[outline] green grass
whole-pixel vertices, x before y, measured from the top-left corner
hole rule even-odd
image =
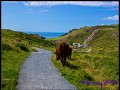
[[[85,79],[91,81],[95,81],[93,82],[97,81],[102,82],[104,80],[114,80],[118,82],[118,73],[119,75],[118,69],[119,65],[118,67],[118,58],[116,57],[110,57],[106,55],[105,56],[103,55],[95,54],[97,55],[90,53],[84,53],[80,52],[76,53],[74,52],[72,55],[72,60],[68,60],[67,58],[67,65],[64,67],[63,68],[60,61],[56,61],[55,59],[55,55],[53,55],[52,60],[54,64],[62,74],[71,84],[75,85],[78,89],[79,90],[87,89],[88,87],[84,85],[81,84],[80,81]],[[92,88],[91,90],[93,90]],[[99,90],[98,88],[97,90]]]
[[[81,83],[79,82],[82,80],[87,80],[95,82],[103,82],[103,80],[114,80],[118,82],[119,82],[119,76],[118,78],[119,73],[118,68],[119,70],[119,63],[118,65],[119,60],[118,49],[118,41],[119,43],[118,34],[118,28],[117,24],[116,26],[107,26],[101,27],[98,33],[98,34],[95,35],[94,39],[90,42],[89,47],[84,49],[82,48],[80,48],[78,52],[73,52],[72,55],[72,60],[67,59],[67,65],[64,67],[63,68],[60,61],[56,61],[56,56],[54,55],[53,54],[52,61],[54,64],[65,78],[72,84],[76,86],[78,89],[79,90],[98,90],[101,88],[99,87],[88,87],[88,86]],[[89,30],[87,31],[90,32],[89,29],[84,29],[83,27],[81,32],[86,34],[83,38],[83,42],[84,41],[86,37],[90,35],[90,33],[89,32],[87,35],[86,33],[88,32],[82,30]],[[91,48],[91,52],[82,52],[89,49],[90,46]],[[118,84],[114,86],[114,89],[117,90],[119,86],[118,87]],[[110,87],[106,88],[104,86],[103,90],[110,89]],[[77,39],[82,39],[80,38],[75,38],[78,43],[80,41]],[[72,37],[70,37],[68,42],[71,41],[72,41]],[[79,34],[81,35],[85,35],[83,34]],[[74,39],[74,34],[73,37]],[[89,28],[88,26],[87,28]],[[69,33],[68,35],[70,35]],[[66,35],[65,37],[67,37]],[[79,37],[81,36],[77,36]]]
[[[1,30],[1,34],[2,38],[1,39],[1,71],[2,69],[1,76],[1,89],[4,90],[17,90],[15,89],[17,84],[18,79],[19,71],[24,61],[31,53],[31,52],[35,51],[37,51],[32,48],[33,47],[40,47],[45,49],[51,46],[52,50],[55,45],[53,42],[46,40],[41,39],[38,35],[27,34],[20,32],[16,32],[11,30],[7,30],[3,29],[5,30]],[[16,41],[19,39],[21,39],[21,42]],[[31,43],[31,45],[28,44],[29,40]],[[49,50],[51,50],[50,47]]]
[[[93,40],[89,43],[89,47],[84,49],[80,48],[78,52],[73,52],[72,55],[72,60],[67,59],[67,63],[65,67],[62,67],[61,63],[60,61],[56,61],[55,51],[55,47],[57,43],[54,41],[59,42],[64,41],[68,43],[70,46],[72,42],[84,43],[82,42],[94,31],[96,26],[86,27],[84,27],[80,29],[72,31],[66,35],[56,38],[42,40],[39,36],[35,35],[30,35],[20,32],[15,32],[11,30],[2,30],[1,54],[2,58],[1,64],[2,66],[1,89],[8,89],[15,90],[16,84],[17,86],[18,73],[22,64],[26,58],[30,55],[31,51],[36,51],[31,47],[39,47],[53,52],[52,61],[54,64],[65,78],[72,84],[76,86],[79,90],[99,90],[100,88],[101,87],[94,88],[96,87],[89,87],[86,85],[79,82],[84,79],[87,80],[95,82],[101,82],[104,80],[114,80],[118,82],[119,76],[118,78],[119,73],[118,69],[119,65],[118,63],[119,61],[118,40],[119,40],[118,35],[119,35],[118,30],[118,25],[104,25],[106,26],[101,26],[99,32],[94,36]],[[22,42],[18,43],[15,39],[20,39],[18,38],[22,39]],[[83,52],[89,49],[90,46],[91,48],[91,52]],[[118,85],[117,85],[113,87],[117,90],[118,89]],[[32,44],[28,46],[28,41],[32,42]],[[105,86],[103,90],[109,89],[111,88],[105,88]]]
[[[1,89],[4,90],[15,90],[16,84],[17,86],[18,74],[20,73],[18,73],[20,69],[20,68],[23,63],[26,57],[27,58],[30,54],[30,52],[26,52],[22,51],[18,52],[14,51],[3,51],[2,54],[2,59],[1,57],[2,61],[1,66],[2,70],[1,75],[2,76],[1,79]]]

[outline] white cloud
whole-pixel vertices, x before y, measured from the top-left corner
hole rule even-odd
[[[47,12],[49,10],[42,10],[39,12]]]
[[[119,8],[112,8],[109,10],[119,10]]]
[[[24,13],[34,13],[31,11],[27,11]]]
[[[28,9],[30,11],[33,9]]]
[[[25,6],[49,6],[62,5],[74,5],[87,6],[100,6],[107,7],[118,6],[119,4],[119,2],[117,1],[27,1],[29,2],[25,1],[27,2],[23,2]]]
[[[119,16],[118,15],[114,15],[114,16],[103,18],[106,20],[119,20]]]
[[[47,10],[41,10],[37,11],[39,10],[28,9],[27,8],[26,13],[39,13],[39,12],[43,13],[49,11]]]
[[[25,13],[33,13],[33,9],[27,9]]]
[[[18,1],[3,1],[1,2],[12,3],[18,3]]]
[[[119,2],[117,1],[5,1],[11,3],[16,3],[18,2],[22,3],[26,6],[49,6],[62,5],[74,5],[87,6],[96,6],[109,7],[118,6],[119,4]]]

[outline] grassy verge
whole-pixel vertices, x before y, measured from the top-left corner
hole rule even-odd
[[[52,61],[54,64],[65,78],[72,84],[76,86],[78,89],[79,90],[98,90],[100,89],[100,85],[99,84],[97,88],[93,87],[93,88],[79,82],[82,80],[87,80],[93,82],[103,82],[103,80],[114,80],[118,82],[118,73],[119,75],[118,66],[118,58],[116,57],[111,57],[106,54],[103,55],[95,54],[91,52],[87,53],[83,52],[73,52],[72,56],[72,60],[68,60],[67,58],[67,65],[64,67],[61,66],[61,62],[60,61],[56,61],[56,56],[54,55],[53,54]],[[113,86],[116,87],[113,89],[117,90],[118,89],[118,85]],[[106,88],[104,86],[103,90],[110,89],[110,87]]]
[[[16,87],[18,79],[19,72],[22,65],[25,59],[30,55],[32,51],[36,51],[31,47],[39,47],[43,48],[44,46],[44,48],[49,47],[49,45],[53,46],[53,43],[49,41],[41,39],[38,35],[29,35],[21,32],[17,32],[10,30],[1,30],[2,37],[1,44],[1,71],[2,69],[1,76],[1,89],[4,90],[16,90]],[[28,41],[32,43],[29,45]],[[19,40],[21,41],[18,41]]]
[[[89,47],[85,49],[81,48],[77,51],[79,52],[73,52],[72,55],[72,60],[68,60],[67,58],[67,65],[64,67],[61,66],[61,62],[60,61],[56,61],[56,56],[54,55],[53,54],[52,61],[54,64],[65,78],[72,84],[76,86],[78,89],[79,90],[100,90],[100,85],[87,85],[79,82],[82,80],[85,80],[93,82],[100,82],[103,84],[104,84],[104,80],[109,80],[109,83],[105,84],[107,85],[103,85],[103,89],[101,90],[118,90],[119,86],[119,57],[118,44],[119,40],[118,35],[119,35],[118,30],[118,26],[105,26],[99,28],[99,32],[94,36],[93,40],[89,43]],[[70,32],[68,35],[61,37],[63,39],[68,41],[66,38],[69,37],[69,41],[74,41],[75,42],[73,39],[76,39],[76,43],[77,42],[84,41],[86,37],[88,37],[93,30],[91,26],[91,30],[90,28],[86,28],[86,31],[84,28],[79,32],[83,32],[77,37],[75,36],[78,34],[74,33],[70,39]],[[117,82],[117,84],[116,85],[112,85],[110,82],[110,79],[111,81],[113,80]],[[91,47],[91,51],[89,52],[85,52],[90,49]],[[78,38],[82,36],[84,37],[80,38]],[[74,30],[72,33],[75,32]],[[92,86],[94,87],[89,87]]]
[[[17,84],[18,77],[20,68],[23,63],[26,57],[27,58],[30,54],[30,52],[26,52],[22,51],[18,52],[14,51],[3,51],[2,54],[2,61],[1,64],[2,70],[1,74],[2,72],[1,83],[1,89],[4,90],[15,90],[15,88]]]

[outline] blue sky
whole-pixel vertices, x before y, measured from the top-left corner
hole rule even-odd
[[[86,26],[91,26],[104,24],[105,25],[114,24],[118,24],[119,23],[118,19],[119,21],[119,2],[117,1],[109,1],[111,2],[105,1],[63,1],[35,1],[23,1],[19,2],[15,1],[2,1],[1,5],[2,9],[1,8],[2,16],[1,14],[2,20],[2,25],[1,23],[2,29],[11,29],[16,31],[33,32],[67,32],[72,29],[77,29]]]

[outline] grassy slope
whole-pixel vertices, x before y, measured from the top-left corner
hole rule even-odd
[[[35,35],[29,35],[21,32],[17,32],[10,30],[1,30],[1,38],[2,36],[1,41],[1,67],[2,69],[1,76],[2,74],[1,79],[1,89],[6,90],[15,90],[16,84],[17,84],[18,74],[19,71],[21,66],[25,59],[26,58],[30,55],[31,51],[33,51],[35,50],[31,48],[34,47],[38,47],[47,48],[47,46],[49,46],[53,47],[54,45],[55,44],[51,42],[46,40],[41,39],[39,36]],[[22,41],[21,42],[17,42],[17,39],[22,39]],[[32,44],[30,46],[28,43],[29,40]]]
[[[112,25],[110,26],[104,26],[100,28],[99,33],[95,35],[94,39],[91,41],[89,46],[91,47],[92,51],[87,53],[85,52],[81,52],[86,49],[84,49],[80,48],[79,52],[73,52],[72,57],[73,60],[67,60],[67,66],[65,67],[61,67],[61,65],[60,61],[56,61],[55,59],[55,55],[53,55],[52,60],[53,61],[55,65],[66,79],[71,83],[75,85],[80,90],[88,89],[93,90],[93,89],[98,90],[99,90],[99,86],[98,88],[93,88],[91,89],[87,87],[87,86],[80,83],[80,80],[86,79],[87,80],[96,82],[97,81],[101,82],[104,80],[116,80],[118,83],[118,77],[119,73],[118,68],[119,67],[118,64],[119,60],[118,51],[118,31],[118,25]],[[81,29],[77,30],[79,31],[74,31],[74,32],[79,32],[80,34],[78,35],[81,35],[76,37],[74,36],[78,34],[77,33],[72,36],[70,32],[68,35],[61,37],[61,40],[68,40],[68,43],[69,42],[73,40],[74,37],[76,41],[76,42],[80,42],[84,41],[87,36],[89,36],[91,31],[88,31],[93,29],[90,29],[82,28],[82,29],[81,33],[80,31]],[[68,39],[68,37],[72,37],[71,38]],[[78,37],[82,37],[83,38],[78,38]],[[118,84],[117,87],[118,89]],[[89,28],[88,26],[87,28]],[[87,31],[86,33],[86,29]],[[73,34],[73,32],[71,33]],[[86,34],[88,35],[85,35]],[[84,36],[81,36],[82,35]],[[66,39],[63,39],[64,38]]]
[[[71,83],[75,85],[79,90],[90,89],[87,86],[80,83],[80,80],[86,79],[92,81],[112,80],[114,80],[118,81],[118,73],[119,75],[118,68],[118,25],[114,26],[107,26],[101,27],[99,32],[94,38],[92,42],[90,42],[90,46],[92,49],[92,51],[87,53],[81,51],[84,49],[80,48],[79,52],[73,52],[72,55],[72,60],[67,60],[67,66],[65,67],[61,67],[61,65],[60,61],[56,61],[55,59],[55,55],[53,55],[52,60],[53,61],[55,65],[66,79]],[[40,47],[55,52],[55,46],[54,41],[48,40],[50,41],[41,39],[37,36],[31,35],[27,35],[23,33],[15,32],[9,30],[9,31],[4,30],[3,32],[2,30],[2,47],[3,46],[5,46],[9,47],[10,50],[4,50],[3,47],[2,48],[2,89],[10,88],[14,90],[16,85],[18,76],[18,72],[25,58],[29,56],[30,55],[30,51],[32,51],[31,46]],[[56,38],[51,39],[53,40],[57,40],[57,42],[64,41],[69,42],[67,43],[71,44],[71,42],[78,42],[82,43],[95,29],[94,28],[96,27],[85,27],[80,29],[72,31],[72,32],[67,34],[67,35]],[[20,42],[26,46],[24,47],[27,47],[29,51],[28,52],[24,52],[26,51],[20,49],[20,45],[16,41],[17,38],[22,38],[22,42]],[[32,45],[28,45],[28,37],[30,38],[29,41],[33,42],[32,43]],[[98,88],[95,90],[99,90],[99,86]],[[93,90],[96,88],[92,89]]]
[[[61,36],[57,38],[51,38],[47,40],[52,40],[58,42],[64,41],[70,44],[71,44],[72,41],[72,43],[74,42],[78,43],[77,42],[81,43],[94,31],[97,26],[96,27],[90,26],[92,27],[85,27],[75,30],[72,31],[71,29],[70,33],[68,33],[65,35]]]

